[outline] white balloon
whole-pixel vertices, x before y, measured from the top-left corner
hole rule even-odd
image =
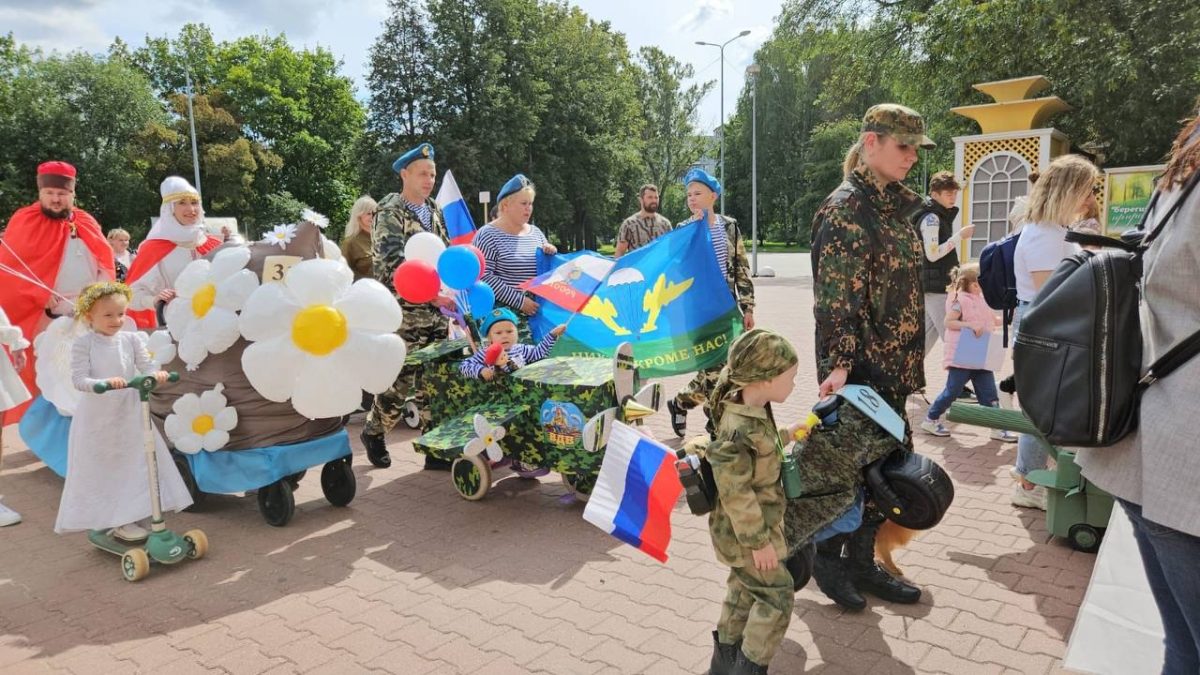
[[[421,232],[409,237],[406,243],[404,252],[405,260],[415,259],[423,261],[436,268],[438,258],[447,247],[438,236],[429,232]]]

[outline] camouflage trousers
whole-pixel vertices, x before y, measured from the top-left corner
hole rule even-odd
[[[793,579],[781,560],[779,566],[774,570],[763,572],[751,565],[731,568],[727,583],[727,591],[718,625],[718,640],[723,644],[735,644],[740,638],[743,653],[757,665],[768,666],[783,639],[789,624],[794,602]]]
[[[390,389],[375,396],[373,404],[364,424],[364,433],[373,436],[384,436],[393,429],[403,415],[405,403],[410,391],[420,412],[421,428],[426,428],[429,420],[428,405],[424,395],[416,386],[417,369],[405,365]],[[409,311],[404,314],[403,325],[397,334],[405,341],[408,354],[447,337],[447,322],[439,313],[424,311]]]
[[[690,410],[697,407],[704,407],[706,416],[708,413],[706,403],[710,394],[714,388],[724,363],[719,366],[704,370],[698,371],[690,382],[676,394],[675,402],[682,410]]]

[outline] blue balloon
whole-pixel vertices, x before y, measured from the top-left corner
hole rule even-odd
[[[480,276],[480,265],[478,257],[468,248],[464,246],[451,246],[443,251],[440,255],[437,262],[437,270],[443,282],[450,288],[458,290],[469,289]]]
[[[481,281],[476,281],[467,291],[467,312],[477,319],[486,315],[491,312],[495,305],[495,294],[492,288],[486,283]]]

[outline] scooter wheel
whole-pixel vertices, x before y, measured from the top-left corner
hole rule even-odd
[[[179,454],[174,454],[173,459],[175,466],[181,477],[192,500],[192,504],[183,510],[186,512],[193,512],[203,507],[208,493],[203,492],[199,489],[186,457]]]
[[[189,546],[187,557],[194,560],[202,558],[206,555],[209,546],[207,537],[204,532],[198,529],[193,529],[184,533],[183,538],[188,542]]]
[[[134,582],[138,581],[144,578],[149,574],[150,568],[150,561],[148,556],[144,549],[138,548],[131,548],[122,555],[121,562],[123,576],[127,581]]]
[[[321,474],[321,485],[323,493],[330,504],[340,507],[346,506],[354,499],[356,492],[356,479],[352,469],[350,456],[329,462],[323,466]]]
[[[284,479],[260,488],[257,495],[259,509],[264,518],[269,525],[277,527],[285,526],[291,519],[294,513],[295,504],[291,485]]]
[[[463,498],[470,501],[477,501],[482,499],[487,493],[491,485],[491,468],[487,461],[478,455],[468,456],[464,455],[454,459],[451,468],[451,475],[456,489]]]

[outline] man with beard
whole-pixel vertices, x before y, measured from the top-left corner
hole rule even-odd
[[[648,244],[655,239],[671,231],[672,223],[658,212],[659,204],[659,190],[654,184],[646,184],[639,189],[640,210],[623,221],[619,229],[614,256],[618,258],[627,253]]]
[[[73,314],[74,301],[84,287],[94,282],[115,279],[114,255],[97,221],[84,210],[74,207],[76,168],[60,160],[42,163],[37,169],[38,201],[14,212],[0,240],[0,304],[11,321],[30,342],[54,317]],[[34,360],[31,354],[20,373],[29,391],[36,395]],[[17,422],[29,404],[24,404],[4,413],[4,425]]]

